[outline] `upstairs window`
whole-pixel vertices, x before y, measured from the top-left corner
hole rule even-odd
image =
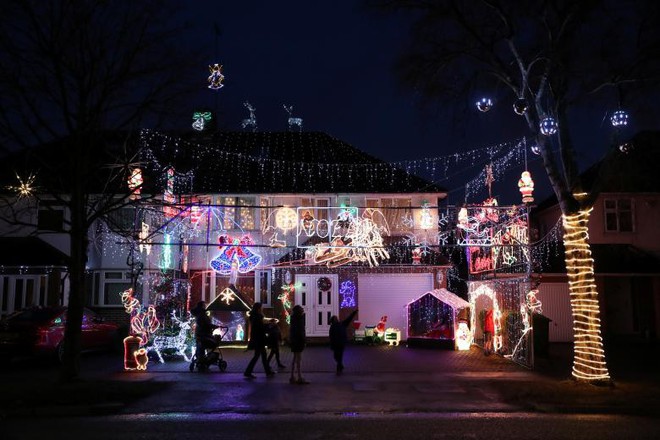
[[[220,197],[219,201],[221,205],[224,205],[222,209],[223,217],[223,226],[225,230],[233,230],[237,229],[250,230],[254,230],[256,225],[255,222],[255,197]]]
[[[630,199],[604,199],[605,230],[607,232],[633,232],[634,228],[634,222],[633,201]]]

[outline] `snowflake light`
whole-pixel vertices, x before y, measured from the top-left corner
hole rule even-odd
[[[14,186],[8,186],[7,189],[16,192],[19,198],[27,197],[31,197],[35,190],[34,183],[35,177],[32,173],[24,180],[16,173],[16,177],[18,181],[18,185]]]
[[[208,78],[209,86],[207,87],[213,90],[218,90],[223,87],[222,81],[224,80],[224,76],[222,73],[222,65],[216,64],[212,65],[209,65],[210,74]]]

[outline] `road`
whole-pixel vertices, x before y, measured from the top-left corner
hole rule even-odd
[[[87,438],[100,440],[120,438],[146,440],[252,439],[293,440],[346,439],[375,440],[398,439],[486,439],[490,440],[577,439],[619,440],[624,439],[657,439],[660,435],[660,425],[658,421],[648,418],[606,415],[544,415],[525,413],[491,413],[365,414],[356,413],[311,415],[260,415],[171,413],[166,415],[141,414],[100,417],[39,419],[39,423],[22,420],[8,420],[1,422],[4,440],[19,440],[45,438],[50,440]]]

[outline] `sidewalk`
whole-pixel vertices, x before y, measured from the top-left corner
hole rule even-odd
[[[381,346],[348,346],[345,358],[346,371],[341,377],[335,374],[331,351],[325,346],[309,346],[303,354],[303,372],[311,385],[291,385],[288,380],[292,355],[286,346],[282,350],[282,360],[288,369],[267,380],[258,363],[255,372],[259,378],[251,381],[243,378],[242,373],[252,354],[240,348],[224,348],[224,357],[228,364],[227,372],[191,373],[183,360],[172,359],[163,365],[152,359],[147,372],[123,372],[117,354],[85,357],[83,381],[75,384],[60,385],[55,382],[56,369],[10,369],[1,375],[0,413],[8,417],[65,415],[171,413],[233,413],[246,414],[319,413],[514,412],[525,411],[659,415],[660,409],[657,402],[660,389],[659,364],[654,347],[619,347],[611,349],[611,371],[615,381],[615,387],[596,387],[570,381],[570,346],[553,346],[548,360],[540,360],[534,372],[497,356],[486,356],[475,346],[468,352]]]

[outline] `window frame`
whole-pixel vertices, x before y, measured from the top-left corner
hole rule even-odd
[[[95,307],[102,307],[106,308],[115,307],[122,307],[121,298],[117,304],[111,303],[106,305],[106,296],[108,293],[108,285],[115,285],[124,284],[127,288],[131,288],[131,281],[130,272],[126,270],[116,269],[98,270],[94,272],[94,279],[93,283],[94,287],[94,293],[92,297],[92,305]],[[111,278],[107,276],[109,274],[122,275],[115,278]]]
[[[605,233],[635,233],[635,206],[634,199],[630,197],[608,197],[603,199],[603,228]],[[629,215],[630,225],[630,230],[621,230],[622,216],[625,214]],[[608,216],[612,216],[613,214],[616,225],[614,229],[611,229],[608,221]],[[629,208],[623,208],[619,205],[624,201],[629,203]],[[608,207],[608,203],[613,203],[615,207]]]

